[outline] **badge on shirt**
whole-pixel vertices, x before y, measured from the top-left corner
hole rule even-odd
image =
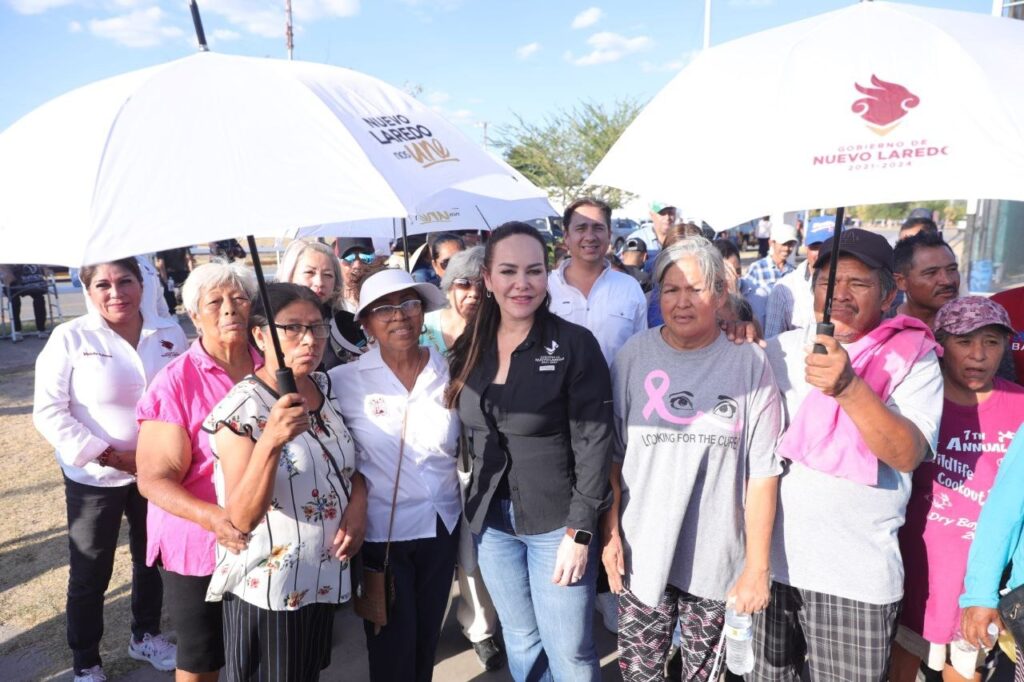
[[[546,354],[538,356],[535,360],[538,364],[538,372],[552,372],[556,370],[557,364],[563,361],[565,357],[561,355],[554,355],[560,346],[555,339],[542,347]]]

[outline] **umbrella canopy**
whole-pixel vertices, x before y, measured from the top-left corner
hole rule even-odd
[[[1024,89],[1021,85],[1021,67],[1024,63],[1024,22],[977,14],[870,1],[739,39],[704,51],[650,102],[599,164],[586,183],[615,187],[653,197],[684,195],[687,209],[720,230],[775,211],[918,200],[979,197],[1024,200]]]
[[[516,220],[525,221],[557,214],[546,194],[505,162],[497,160],[506,169],[506,173],[484,176],[459,183],[422,200],[417,205],[415,211],[406,216],[406,233],[410,235],[453,230],[488,230],[505,222]],[[296,229],[292,237],[315,237],[349,235],[376,237],[393,237],[395,230],[394,221],[376,219],[359,221],[342,221]]]
[[[121,75],[74,90],[38,108],[0,134],[0,254],[2,261],[77,265],[244,234],[272,237],[293,233],[298,226],[414,215],[423,199],[483,176],[507,175],[509,169],[417,100],[372,77],[345,69],[313,63],[241,57],[202,52],[169,63]]]

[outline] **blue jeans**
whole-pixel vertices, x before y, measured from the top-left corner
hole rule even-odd
[[[579,583],[564,587],[552,583],[558,548],[565,534],[565,527],[538,535],[520,535],[516,533],[511,503],[507,500],[493,500],[481,534],[475,536],[480,569],[500,619],[510,673],[516,682],[552,681],[595,681],[600,679],[600,667],[592,634],[597,568],[597,542],[591,543],[585,575]]]

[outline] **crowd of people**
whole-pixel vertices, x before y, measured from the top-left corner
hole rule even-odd
[[[910,224],[894,247],[878,233],[851,227],[839,236],[831,336],[815,333],[825,305],[834,226],[757,225],[760,256],[744,273],[736,244],[692,223],[677,223],[675,208],[653,201],[650,223],[611,254],[611,209],[598,199],[582,198],[564,210],[564,257],[558,260],[538,230],[517,221],[495,228],[481,246],[458,234],[435,235],[401,267],[387,267],[369,239],[296,240],[285,252],[263,303],[252,271],[241,262],[196,263],[186,251],[112,261],[80,270],[89,312],[54,329],[37,361],[34,421],[56,451],[65,481],[70,553],[66,630],[77,682],[102,682],[103,597],[110,581],[121,516],[128,517],[132,568],[130,655],[187,682],[227,679],[315,680],[330,663],[335,607],[353,600],[364,623],[370,678],[382,681],[429,680],[453,581],[459,584],[458,622],[485,670],[506,666],[516,680],[600,680],[593,613],[617,634],[620,672],[627,682],[662,680],[674,657],[682,680],[715,681],[723,671],[727,612],[753,616],[753,663],[744,680],[911,681],[922,671],[938,680],[980,680],[1002,642],[1024,681],[1024,659],[998,609],[1001,592],[1024,584],[1024,389],[1008,348],[1022,324],[994,299],[961,295],[957,258],[931,220]],[[179,298],[198,335],[191,345],[172,314]],[[297,388],[282,395],[277,377],[288,367]],[[159,630],[164,609],[175,627],[176,643]],[[806,259],[793,265],[802,241]]]

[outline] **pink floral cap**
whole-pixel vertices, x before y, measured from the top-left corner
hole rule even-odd
[[[988,298],[981,296],[969,296],[955,299],[942,306],[936,314],[935,323],[935,331],[943,331],[955,335],[964,335],[986,326],[997,325],[1004,328],[1011,334],[1015,333],[1007,312],[1004,307]]]

